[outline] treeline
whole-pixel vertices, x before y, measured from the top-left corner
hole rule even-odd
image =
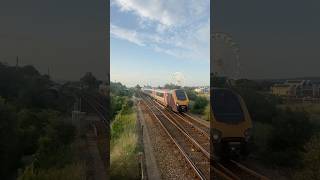
[[[115,119],[113,118],[123,109],[127,109],[125,108],[126,106],[131,107],[133,104],[133,100],[132,102],[131,98],[135,92],[133,88],[130,89],[123,85],[119,82],[111,82],[110,85],[110,89],[111,107],[111,119]]]
[[[70,145],[73,141],[75,136],[75,128],[70,122],[63,117],[72,107],[74,97],[71,89],[64,86],[60,86],[52,81],[48,75],[42,75],[32,66],[15,67],[0,63],[0,139],[1,143],[0,148],[0,175],[1,179],[36,179],[38,172],[54,168],[62,168],[71,163],[73,159]],[[18,169],[21,170],[19,175]]]

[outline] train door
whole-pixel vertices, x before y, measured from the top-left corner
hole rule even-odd
[[[167,99],[168,95],[167,91],[164,91],[164,97],[163,95],[164,100],[164,104],[167,108],[168,104]]]
[[[177,111],[177,109],[173,98],[172,93],[168,93],[168,99],[167,97],[168,106],[171,110],[176,111]]]

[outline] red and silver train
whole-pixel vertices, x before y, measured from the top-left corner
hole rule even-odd
[[[154,89],[142,88],[142,92],[146,94],[154,99],[164,106],[170,109],[175,112],[187,112],[189,108],[189,100],[187,95],[185,91],[181,89],[168,90],[166,89]]]

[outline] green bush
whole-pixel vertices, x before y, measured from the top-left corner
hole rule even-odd
[[[313,125],[310,121],[307,113],[303,111],[293,111],[289,109],[280,112],[278,116],[272,120],[272,126],[273,128],[272,133],[272,137],[269,139],[267,153],[264,157],[267,162],[277,165],[293,167],[297,166],[301,161],[301,153],[299,153],[303,151],[303,145],[309,140],[312,135],[314,131]]]
[[[315,134],[311,139],[305,146],[305,151],[302,156],[303,156],[303,161],[301,169],[295,174],[295,179],[304,180],[310,180],[308,179],[319,180],[320,178],[320,134]]]
[[[39,139],[39,147],[36,154],[36,158],[34,163],[35,167],[42,168],[61,167],[71,162],[72,160],[72,153],[69,146],[74,140],[75,136],[75,130],[74,126],[61,120],[57,120],[52,122],[47,126],[46,130],[46,134]]]
[[[202,119],[207,120],[205,121],[210,121],[210,115],[211,109],[210,108],[210,104],[206,104],[208,105],[206,106],[204,111],[203,114]]]
[[[272,137],[273,127],[269,124],[257,122],[253,123],[253,134],[251,142],[253,145],[253,146],[251,150],[261,157],[265,157],[264,156],[269,153],[267,151],[269,150],[268,145],[268,143]]]
[[[203,114],[205,109],[209,102],[208,101],[205,97],[199,96],[198,96],[194,102],[194,103],[191,108],[191,112],[197,114]]]

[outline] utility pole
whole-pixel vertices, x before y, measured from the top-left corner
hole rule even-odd
[[[16,56],[16,68],[18,68],[19,64],[19,58],[20,57]]]

